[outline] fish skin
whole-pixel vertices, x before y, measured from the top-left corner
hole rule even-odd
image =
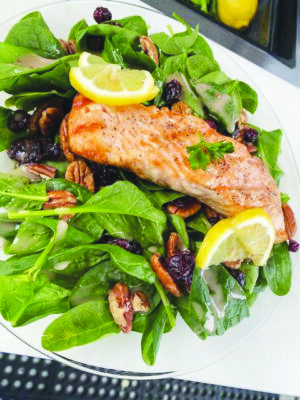
[[[281,242],[287,239],[279,189],[264,163],[258,158],[250,154],[245,146],[231,138],[223,136],[209,126],[204,120],[189,114],[183,114],[165,109],[159,109],[154,106],[147,107],[140,104],[128,106],[109,106],[96,103],[79,94],[75,98],[67,123],[69,149],[75,154],[102,164],[108,164],[128,169],[142,178],[191,196],[196,198],[224,216],[231,217],[246,209],[260,207],[264,209],[270,215],[276,231],[276,242]],[[205,171],[201,169],[192,170],[187,160],[188,156],[186,147],[199,142],[199,131],[206,142],[228,141],[234,144],[234,152],[225,155],[224,159],[208,165]]]

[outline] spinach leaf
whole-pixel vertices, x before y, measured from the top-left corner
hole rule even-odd
[[[88,27],[88,23],[86,22],[87,21],[83,19],[79,21],[71,28],[68,38],[68,40],[76,40],[77,33],[82,30],[87,28]]]
[[[246,292],[248,306],[251,307],[254,303],[261,292],[262,292],[266,289],[268,285],[264,275],[263,270],[265,268],[258,268],[259,272],[259,274],[256,282],[252,292],[251,294]]]
[[[69,291],[49,282],[47,278],[42,275],[38,275],[34,281],[29,274],[20,274],[22,275],[0,276],[1,291],[0,296],[0,311],[4,319],[11,322],[13,326],[20,326],[29,323],[53,313],[66,311],[68,308],[68,303]]]
[[[283,242],[284,243],[275,244],[272,251],[269,259],[266,266],[264,267],[263,271],[268,284],[272,292],[279,296],[283,296],[289,292],[291,286],[292,270],[292,265],[287,243]]]
[[[150,36],[153,41],[160,49],[163,53],[170,55],[175,55],[180,54],[191,49],[195,42],[198,36],[198,27],[194,30],[188,26],[186,31],[174,34],[175,35],[170,36],[163,32],[150,35]]]
[[[160,224],[166,224],[166,217],[163,212],[155,208],[145,194],[142,192],[134,185],[129,182],[118,181],[112,185],[104,188],[89,199],[84,205],[71,208],[59,208],[51,210],[44,210],[33,212],[29,211],[17,212],[9,212],[9,218],[14,219],[24,218],[38,216],[45,216],[71,214],[86,213],[99,213],[133,215]]]
[[[281,192],[280,194],[281,196],[281,200],[282,204],[284,204],[288,202],[290,200],[290,196],[287,194]]]
[[[244,273],[245,277],[245,283],[244,290],[247,296],[251,294],[253,291],[259,276],[259,267],[255,266],[251,263],[249,263],[243,262],[240,268],[243,273]]]
[[[43,203],[49,200],[46,191],[46,186],[44,182],[30,184],[27,178],[21,177],[0,173],[0,206],[2,209],[2,214],[7,210],[24,210],[22,209],[33,210],[40,209]]]
[[[205,235],[211,227],[211,225],[204,214],[202,212],[188,219],[186,223],[188,227],[193,229],[194,230],[202,233]]]
[[[172,223],[178,234],[182,240],[184,244],[188,249],[189,247],[189,237],[186,229],[186,225],[185,220],[181,217],[177,215],[169,215],[169,217]]]
[[[148,36],[148,32],[147,25],[144,19],[140,16],[131,16],[121,19],[117,20],[117,22],[119,22],[122,27],[134,32],[140,35]]]
[[[194,54],[196,54],[204,56],[214,61],[214,57],[211,48],[207,42],[201,35],[197,35],[197,37],[194,43],[189,50],[189,53]]]
[[[258,104],[258,97],[257,92],[253,89],[247,84],[241,81],[239,81],[238,86],[239,93],[242,101],[243,108],[252,113],[252,115],[256,111]]]
[[[18,224],[12,223],[8,221],[4,220],[0,220],[0,236],[8,241],[12,241],[14,238],[17,232],[18,226]]]
[[[197,268],[195,268],[189,299],[187,296],[177,299],[180,314],[189,326],[200,338],[205,339],[207,336],[223,334],[226,330],[235,325],[245,317],[249,315],[248,305],[243,291],[237,282],[227,271],[224,267],[220,266],[213,266],[208,270],[203,273]]]
[[[150,191],[146,192],[149,198],[157,208],[161,209],[164,204],[177,199],[178,198],[185,196],[184,194],[178,192],[167,190],[163,188],[162,190],[152,190],[150,187]]]
[[[3,66],[3,65],[7,64],[9,65],[14,64],[18,64],[19,60],[20,62],[20,57],[30,54],[32,54],[31,50],[18,46],[3,42],[0,42],[0,60],[1,70]],[[21,65],[19,65],[21,71],[24,67]],[[26,66],[25,69],[27,69]],[[16,65],[15,68],[17,67]]]
[[[162,336],[164,331],[167,320],[167,315],[164,307],[161,302],[151,313],[147,315],[143,334],[141,344],[141,350],[143,359],[147,365],[154,365],[159,347]]]
[[[40,290],[38,290],[28,303],[22,313],[14,322],[14,326],[22,326],[30,323],[36,320],[46,317],[47,315],[63,313],[69,309],[69,299],[70,291],[55,284],[49,282],[43,286]]]
[[[12,96],[8,98],[5,102],[6,107],[14,107],[28,111],[32,111],[35,108],[41,105],[48,99],[57,96],[67,99],[71,99],[75,96],[76,92],[72,89],[66,92],[56,91],[58,90],[53,90],[45,92],[31,92],[19,93]]]
[[[33,220],[23,221],[12,243],[7,250],[7,254],[14,254],[20,256],[28,254],[36,253],[44,249],[48,243],[53,233],[53,231],[47,226],[36,223]]]
[[[107,36],[104,43],[104,48],[102,52],[101,51],[101,56],[105,61],[109,63],[118,64],[123,68],[127,68],[127,64],[124,61],[121,53],[118,47],[114,46],[111,41]]]
[[[69,162],[65,161],[47,161],[43,163],[45,164],[56,168],[56,170],[55,174],[56,178],[64,178],[66,170],[69,164]]]
[[[76,198],[80,205],[81,204],[85,203],[93,196],[91,192],[83,186],[78,184],[74,182],[69,181],[65,179],[57,178],[53,179],[51,179],[46,181],[46,185],[47,191],[62,191],[66,190],[71,192]]]
[[[204,104],[212,115],[216,116],[225,127],[227,131],[233,133],[235,126],[235,124],[239,117],[242,110],[242,104],[238,89],[237,88],[237,83],[234,81],[221,85],[210,83],[200,83],[196,81],[193,81],[195,89],[201,98]]]
[[[89,269],[102,261],[106,258],[108,253],[113,264],[119,269],[130,276],[135,277],[143,281],[150,283],[154,283],[156,275],[154,273],[145,258],[139,255],[136,255],[126,251],[119,246],[106,244],[81,245],[70,249],[63,249],[59,252],[57,251],[49,257],[46,269],[52,271],[63,274],[80,276]]]
[[[12,115],[13,111],[7,109],[3,107],[0,107],[0,152],[8,149],[12,143],[14,143],[17,139],[21,139],[22,137],[26,136],[26,130],[22,133],[16,134],[9,130],[7,127],[8,118]]]
[[[47,327],[42,336],[42,344],[43,348],[49,351],[60,351],[68,349],[72,347],[87,344],[107,335],[120,332],[120,328],[113,320],[106,301],[102,300],[97,300],[84,303],[68,311],[56,319]]]
[[[115,35],[119,35],[125,43],[133,44],[140,37],[137,33],[128,29],[113,25],[105,24],[95,25],[89,26],[84,29],[77,31],[76,36],[76,48],[78,52],[89,51],[87,39],[89,35],[96,36],[100,36],[107,37],[111,40]]]
[[[69,72],[71,67],[76,65],[79,54],[74,55],[69,55],[51,63],[34,69],[27,67],[26,70],[19,71],[18,64],[7,64],[10,65],[15,65],[15,70],[8,69],[7,71],[3,70],[3,69],[6,64],[2,64],[1,70],[2,72],[0,80],[0,89],[11,94],[23,94],[24,97],[26,93],[44,93],[56,91],[61,93],[61,95],[73,90],[69,78]]]
[[[280,179],[282,177],[283,173],[277,163],[278,159],[281,149],[281,145],[282,131],[279,129],[272,131],[267,131],[254,127],[254,128],[258,130],[259,134],[257,140],[257,146],[258,150],[256,155],[265,163],[268,168],[270,173],[274,179],[277,185],[279,185]]]
[[[36,11],[27,15],[11,28],[5,40],[7,43],[29,49],[41,56],[52,59],[64,56],[65,54],[60,43],[52,33],[40,13]]]
[[[4,276],[11,275],[20,274],[27,270],[34,265],[37,260],[39,256],[39,254],[30,254],[32,255],[27,255],[22,257],[16,256],[11,257],[8,259],[4,261],[0,261],[0,276]]]
[[[188,57],[186,62],[187,68],[190,78],[197,79],[198,79],[207,74],[217,70],[220,70],[219,64],[214,60],[210,58],[203,55],[193,55],[195,56]]]
[[[72,218],[71,222],[70,220],[70,225],[79,231],[93,238],[93,241],[98,240],[99,240],[103,233],[104,229],[101,224],[100,217],[99,219],[99,214],[93,213],[89,213],[85,214],[79,214]]]
[[[116,48],[118,52],[122,57],[122,61],[123,59],[127,65],[131,65],[135,67],[138,67],[149,70],[152,73],[156,68],[156,63],[149,56],[142,52],[140,48],[136,52],[130,42],[124,40],[123,34],[120,33],[116,35],[110,40],[113,46],[115,50]],[[108,39],[106,37],[106,42]]]

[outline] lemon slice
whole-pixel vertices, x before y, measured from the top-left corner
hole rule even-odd
[[[270,254],[275,238],[275,232],[273,224],[268,214],[262,209],[256,208],[242,212],[235,217],[221,220],[208,231],[196,257],[196,264],[199,268],[206,269],[211,265],[215,265],[227,261],[235,261],[249,258],[253,261],[254,265],[261,266],[265,265]]]
[[[151,100],[157,95],[159,89],[155,88],[152,75],[147,71],[143,70],[123,69],[117,64],[110,64],[106,62],[100,57],[85,52],[79,57],[78,67],[72,67],[70,73],[70,80],[72,85],[77,91],[93,101],[109,105],[125,105],[136,104]]]

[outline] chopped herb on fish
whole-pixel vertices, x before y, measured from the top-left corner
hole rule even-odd
[[[214,161],[217,161],[224,158],[225,154],[234,152],[234,145],[230,142],[224,141],[212,142],[214,143],[207,142],[203,139],[201,134],[199,132],[199,142],[186,148],[189,154],[188,161],[190,165],[193,170],[201,168],[202,170],[206,170],[206,167]]]

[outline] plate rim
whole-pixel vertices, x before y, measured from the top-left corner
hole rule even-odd
[[[149,380],[180,377],[184,378],[187,375],[208,367],[223,360],[236,351],[254,334],[262,327],[278,306],[281,298],[278,295],[276,300],[264,317],[259,321],[258,325],[234,345],[218,356],[199,367],[182,370],[163,372],[139,372],[123,371],[85,364],[78,361],[69,359],[62,355],[55,352],[49,352],[42,348],[38,348],[27,342],[17,334],[15,329],[7,325],[0,320],[0,325],[6,329],[11,334],[35,351],[53,360],[78,369],[82,371],[106,377],[133,380]],[[274,119],[278,125],[278,129],[281,129],[287,144],[293,168],[296,172],[296,177],[298,182],[297,189],[300,198],[300,171],[298,171],[294,155],[289,140],[275,111],[271,103],[241,64],[233,59],[231,51],[224,48],[219,44],[200,33],[204,38],[210,42],[234,64],[240,69],[254,87],[258,89],[258,93],[268,105]],[[68,5],[73,3],[82,4],[83,0],[55,0],[19,12],[0,22],[1,27],[5,26],[15,19],[20,18],[28,13],[36,11],[41,11],[52,6],[59,6]],[[164,13],[149,6],[144,6],[127,1],[117,0],[101,0],[101,3],[105,3],[108,5],[116,4],[127,5],[140,9],[149,11],[172,20],[172,18]],[[293,264],[293,269],[299,262],[300,254],[298,253]],[[96,0],[84,0],[86,2],[98,4]]]

